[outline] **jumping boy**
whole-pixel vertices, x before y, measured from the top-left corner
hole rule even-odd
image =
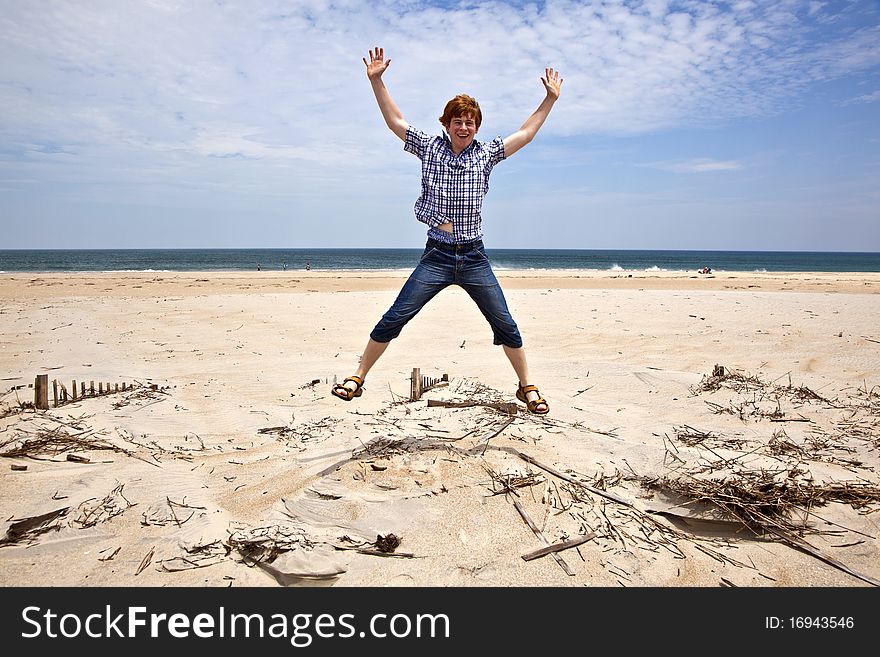
[[[501,345],[518,377],[517,398],[526,404],[528,411],[535,414],[548,414],[549,405],[530,382],[528,366],[519,330],[508,309],[504,295],[492,270],[481,239],[481,207],[492,168],[530,142],[543,124],[560,94],[563,79],[550,67],[541,79],[547,94],[536,110],[519,129],[506,138],[498,137],[489,142],[475,140],[482,118],[478,101],[462,93],[448,102],[440,119],[445,131],[442,136],[431,136],[410,126],[385,87],[381,77],[392,61],[384,58],[384,48],[376,47],[363,62],[380,110],[389,129],[404,142],[404,150],[417,156],[422,162],[422,192],[415,205],[416,218],[429,226],[426,250],[393,304],[373,329],[355,374],[333,386],[331,393],[347,402],[362,395],[365,377],[391,341],[399,335],[403,327],[441,290],[452,284],[460,285],[475,302],[492,328],[495,345]]]

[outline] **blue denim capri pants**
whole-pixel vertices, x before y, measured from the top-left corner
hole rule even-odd
[[[510,313],[502,290],[493,272],[481,240],[460,244],[448,244],[429,238],[424,252],[417,266],[404,285],[390,309],[386,312],[370,334],[370,338],[377,342],[386,343],[397,337],[405,325],[438,293],[449,285],[456,284],[463,288],[475,302],[492,328],[495,345],[503,345],[514,348],[521,348],[523,343],[517,326]]]

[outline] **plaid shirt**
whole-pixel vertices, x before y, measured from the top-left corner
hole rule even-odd
[[[416,218],[430,227],[428,234],[431,238],[448,243],[461,243],[481,239],[481,209],[483,199],[489,188],[488,181],[493,167],[505,158],[503,141],[500,136],[490,142],[474,141],[458,155],[453,153],[447,134],[431,136],[410,126],[406,130],[404,150],[417,156],[422,162],[421,194],[414,206]],[[453,229],[452,234],[436,227],[451,221]]]

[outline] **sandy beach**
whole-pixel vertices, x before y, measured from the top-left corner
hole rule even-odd
[[[348,403],[330,395],[331,384],[352,373],[372,327],[393,300],[407,272],[277,272],[0,274],[0,474],[0,586],[345,586],[754,587],[799,586],[865,587],[880,584],[880,375],[880,274],[498,271],[511,310],[522,331],[534,380],[552,408],[549,417],[530,416],[515,398],[516,377],[475,305],[458,287],[443,291],[395,340],[370,374],[362,397]],[[66,387],[110,385],[112,393],[54,404],[53,380]],[[49,409],[33,409],[35,376],[46,374],[49,384]],[[447,378],[410,401],[413,367],[431,381]],[[559,550],[530,558],[547,545]]]

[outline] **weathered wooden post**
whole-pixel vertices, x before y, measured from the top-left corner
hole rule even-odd
[[[411,376],[411,392],[410,401],[416,401],[420,399],[422,394],[422,378],[420,372],[420,368],[413,368]]]
[[[58,407],[59,405],[58,383],[57,379],[53,379],[53,387],[54,407]]]
[[[73,402],[77,401],[77,384],[76,380],[72,380],[71,396]]]
[[[36,409],[45,410],[49,409],[48,400],[48,374],[41,374],[36,376],[34,387],[34,405]]]

